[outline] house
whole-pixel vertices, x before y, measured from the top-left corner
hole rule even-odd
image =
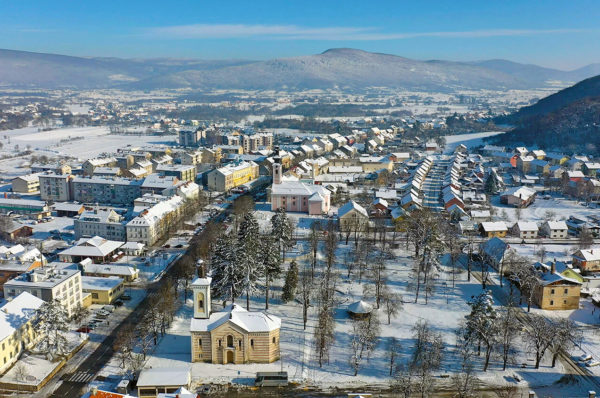
[[[385,216],[387,215],[389,210],[389,205],[388,203],[385,199],[378,197],[373,201],[372,205],[373,211],[376,215],[381,216]]]
[[[89,258],[95,263],[103,263],[115,261],[123,255],[119,248],[125,243],[121,241],[113,241],[97,236],[90,238],[82,238],[75,243],[75,245],[62,251],[58,254],[60,261],[67,262],[79,262],[85,259]]]
[[[508,190],[501,194],[500,201],[501,199],[501,203],[517,207],[525,208],[534,202],[537,193],[534,189],[523,186],[515,187]]]
[[[189,389],[191,382],[191,373],[188,368],[178,367],[171,367],[167,368],[155,368],[145,369],[141,371],[137,382],[138,398],[157,398],[159,394],[169,393],[174,393],[182,387]]]
[[[494,237],[480,244],[479,251],[482,261],[491,266],[495,269],[499,269],[505,253],[508,247],[508,245],[502,240],[497,237]]]
[[[33,235],[33,228],[29,226],[15,223],[12,224],[4,230],[0,232],[0,238],[9,242],[13,242],[20,238],[25,238]]]
[[[541,225],[540,231],[543,235],[552,239],[563,239],[568,237],[568,229],[567,224],[563,221],[546,221]]]
[[[108,277],[82,276],[82,292],[91,294],[92,304],[103,304],[107,305],[111,304],[119,298],[123,294],[124,290],[123,279],[114,276]]]
[[[16,362],[23,350],[31,348],[37,342],[36,328],[33,323],[37,317],[36,312],[45,302],[41,299],[27,292],[23,292],[18,295],[0,307],[0,375],[7,370]]]
[[[3,289],[3,284],[7,281],[16,277],[17,276],[47,264],[47,260],[36,247],[27,248],[19,244],[8,248],[4,246],[0,246],[0,290]]]
[[[517,236],[522,239],[533,239],[537,238],[538,232],[538,227],[535,222],[519,221],[515,223],[511,229],[512,234]]]
[[[573,254],[572,259],[573,266],[574,266],[580,269],[583,274],[591,272],[600,271],[600,248],[593,248],[591,249],[582,249],[578,250]]]
[[[582,283],[576,280],[565,276],[557,271],[555,262],[552,262],[549,271],[545,267],[541,267],[541,272],[538,277],[538,285],[533,295],[534,301],[541,309],[548,310],[564,310],[579,309],[580,290]]]
[[[259,175],[259,165],[252,161],[243,161],[241,162],[233,162],[211,171],[207,174],[208,188],[213,191],[223,192],[255,180]]]
[[[479,227],[479,231],[482,236],[490,238],[495,237],[505,237],[508,231],[506,224],[502,221],[498,221],[496,222],[481,222]]]
[[[343,232],[348,232],[362,229],[369,222],[369,216],[366,209],[357,203],[351,200],[339,208],[338,213],[339,229]]]
[[[236,304],[232,304],[217,312],[212,312],[210,290],[211,278],[198,278],[191,284],[194,295],[194,316],[190,325],[192,362],[205,362],[223,364],[270,363],[280,359],[280,338],[281,318],[262,312],[254,311],[247,311]]]
[[[471,210],[470,212],[470,216],[473,222],[480,222],[489,220],[491,218],[491,214],[489,210]]]
[[[555,272],[560,274],[566,277],[577,281],[581,283],[585,281],[584,277],[581,274],[579,269],[574,269],[571,265],[561,261],[554,260],[549,262],[543,263],[537,262],[533,265],[538,271],[543,272],[547,272],[551,270],[553,265],[555,268]]]
[[[33,193],[39,191],[40,186],[39,175],[37,174],[27,174],[29,175],[20,176],[13,179],[11,183],[12,189],[13,192],[24,193]]]

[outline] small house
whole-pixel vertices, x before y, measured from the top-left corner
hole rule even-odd
[[[563,275],[557,271],[555,262],[552,262],[549,270],[542,266],[538,279],[539,283],[534,294],[534,301],[541,309],[548,310],[565,310],[578,309],[580,296],[581,282]]]
[[[540,231],[543,235],[552,239],[562,239],[568,237],[568,228],[567,224],[563,221],[547,221],[542,224]]]
[[[490,238],[495,237],[505,237],[508,231],[506,224],[502,221],[497,221],[495,222],[482,222],[479,227],[479,231],[482,236]]]
[[[520,186],[508,190],[501,194],[500,199],[501,203],[517,207],[523,208],[527,207],[534,202],[537,193],[534,189],[524,186]]]
[[[577,267],[584,273],[591,272],[600,271],[600,248],[594,248],[590,249],[581,249],[575,252],[572,258],[573,266]]]
[[[182,387],[190,388],[191,380],[191,371],[187,368],[182,368],[170,367],[168,368],[152,368],[142,370],[137,381],[138,396],[141,398],[155,398],[162,393],[173,393]]]
[[[516,222],[511,229],[512,234],[522,239],[533,239],[537,238],[538,234],[538,227],[535,222],[521,221]]]

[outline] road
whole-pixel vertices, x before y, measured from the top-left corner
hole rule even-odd
[[[436,211],[441,211],[443,208],[440,198],[441,189],[442,189],[443,180],[449,164],[449,160],[445,160],[439,157],[435,157],[431,168],[427,174],[422,186],[423,198],[423,206]]]
[[[103,341],[92,354],[89,355],[73,372],[66,374],[60,372],[62,381],[60,385],[52,394],[47,396],[53,398],[78,397],[82,395],[86,386],[108,362],[114,354],[113,345],[120,332],[129,324],[137,324],[144,314],[150,299],[159,289],[166,280],[165,276],[171,275],[175,268],[174,263],[165,270],[165,273],[160,280],[146,286],[147,291],[147,295],[137,306],[130,315],[123,320]],[[216,221],[224,219],[230,210],[228,209],[223,212],[216,215],[213,219]],[[201,239],[205,231],[203,228],[197,235]]]

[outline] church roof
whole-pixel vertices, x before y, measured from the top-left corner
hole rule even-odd
[[[193,332],[209,332],[229,321],[250,333],[255,332],[268,332],[281,328],[281,319],[275,316],[256,311],[248,311],[234,303],[224,308],[223,311],[214,313],[207,319],[199,319],[193,318],[191,321],[190,330]]]

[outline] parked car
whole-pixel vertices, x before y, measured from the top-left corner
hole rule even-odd
[[[87,326],[83,326],[79,328],[75,331],[82,333],[90,333],[92,329],[91,327]]]
[[[102,307],[102,310],[107,311],[109,313],[110,313],[114,312],[115,308],[115,306],[111,305],[106,305]]]
[[[123,306],[124,303],[122,302],[124,301],[118,300],[114,302],[113,301],[113,305],[116,307],[120,307]]]
[[[131,296],[126,294],[122,294],[124,295],[121,295],[120,299],[126,301],[131,300]]]

